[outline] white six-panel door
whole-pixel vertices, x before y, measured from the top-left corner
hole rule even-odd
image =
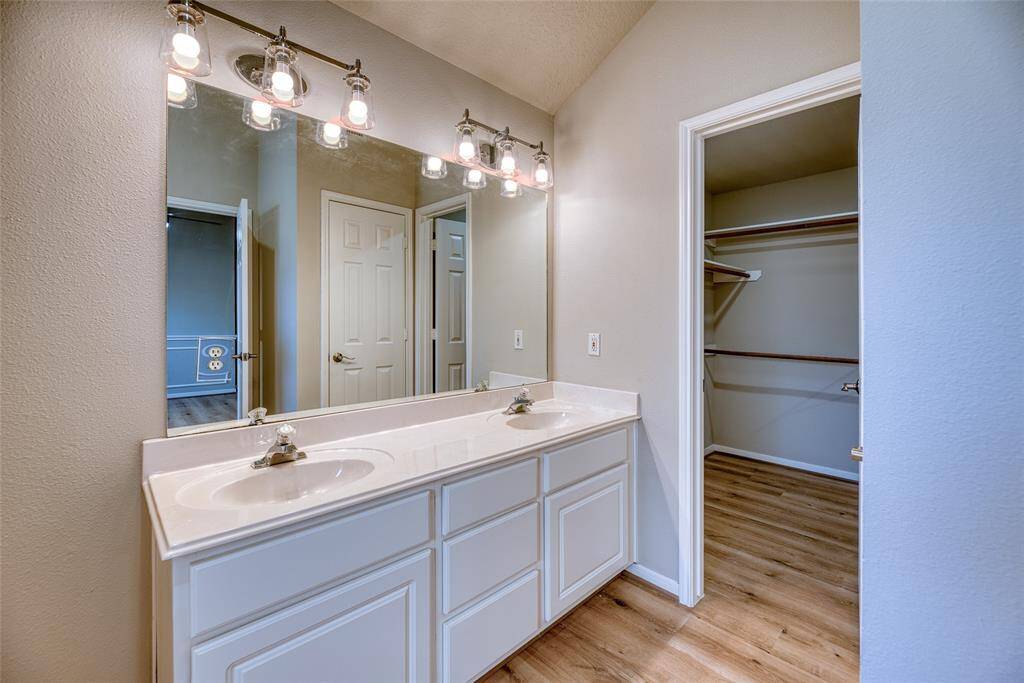
[[[436,245],[434,290],[436,310],[435,316],[436,332],[435,391],[442,392],[466,388],[466,339],[468,333],[466,327],[467,255],[466,222],[438,218],[434,220]]]
[[[329,327],[328,348],[323,350],[329,357],[329,405],[333,406],[407,396],[406,378],[407,336],[405,327],[406,309],[406,216],[331,200],[328,207],[328,320],[323,323]]]

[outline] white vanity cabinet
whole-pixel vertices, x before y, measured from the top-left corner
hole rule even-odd
[[[632,460],[635,425],[631,422],[484,466],[344,510],[158,563],[154,574],[158,681],[268,681],[470,681],[496,666],[630,564]]]

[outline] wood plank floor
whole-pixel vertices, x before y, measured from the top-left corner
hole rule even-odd
[[[717,453],[705,459],[705,596],[694,610],[679,605],[673,598],[624,573],[484,679],[491,683],[514,681],[852,681],[858,680],[857,484]]]
[[[221,421],[237,419],[236,407],[237,395],[233,394],[214,395],[168,399],[168,428],[198,425]]]

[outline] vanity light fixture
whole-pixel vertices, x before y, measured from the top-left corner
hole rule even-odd
[[[456,161],[461,164],[468,165],[474,165],[480,162],[479,147],[476,138],[476,127],[472,124],[464,120],[456,124],[456,131],[454,147],[454,153]]]
[[[516,178],[520,173],[516,143],[512,138],[507,127],[504,131],[499,132],[495,135],[494,144],[497,159],[496,164],[496,169],[499,175],[504,178]]]
[[[252,100],[247,100],[243,106],[243,120],[246,124],[255,129],[261,131],[274,131],[280,128],[281,123],[280,116],[271,104],[263,100],[257,99]]]
[[[503,178],[501,182],[500,196],[507,198],[514,198],[522,195],[521,187],[518,181],[513,178]]]
[[[166,96],[168,105],[172,107],[183,109],[191,109],[197,107],[197,98],[194,83],[179,74],[170,71],[166,76]]]
[[[456,135],[453,155],[456,161],[468,167],[462,184],[469,189],[478,189],[486,186],[486,173],[492,173],[501,177],[500,194],[504,197],[516,197],[522,194],[520,179],[519,146],[535,151],[533,157],[534,165],[526,184],[542,189],[553,187],[553,179],[550,154],[544,150],[542,141],[535,144],[512,135],[508,126],[500,130],[470,117],[469,109],[465,109],[462,119],[456,123]],[[478,142],[478,131],[485,131],[493,135],[493,146]]]
[[[322,146],[329,149],[342,149],[348,147],[348,138],[346,129],[336,120],[322,121],[318,123],[316,141]]]
[[[277,37],[271,41],[265,50],[263,65],[261,73],[261,91],[265,99],[280,106],[297,107],[302,104],[305,91],[305,82],[298,68],[296,51],[287,44],[285,27],[281,26]]]
[[[483,189],[487,183],[487,176],[480,168],[466,168],[464,173],[463,186],[469,189]]]
[[[168,67],[177,72],[201,77],[211,74],[210,52],[206,33],[205,16],[192,0],[170,1],[166,7],[167,18],[161,42],[161,58]]]
[[[375,124],[370,79],[361,72],[361,62],[357,59],[355,65],[350,70],[345,79],[348,89],[342,110],[341,117],[347,127],[357,130],[371,130]]]
[[[541,142],[538,151],[533,155],[534,165],[532,176],[535,186],[541,189],[547,189],[553,186],[553,176],[551,166],[550,156],[543,148],[543,142]]]
[[[440,179],[447,176],[447,165],[445,161],[439,157],[431,155],[424,154],[422,158],[421,167],[421,174],[425,177],[431,179]]]

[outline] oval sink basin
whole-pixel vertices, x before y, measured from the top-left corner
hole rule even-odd
[[[286,502],[336,489],[367,476],[375,469],[374,464],[365,460],[354,459],[307,462],[303,461],[278,465],[258,471],[249,476],[229,483],[213,491],[211,497],[212,501],[233,506],[262,505]]]
[[[335,492],[370,475],[378,468],[394,461],[387,452],[371,449],[326,449],[321,451],[308,451],[306,459],[255,470],[248,464],[236,464],[216,471],[182,488],[177,495],[178,502],[189,507],[201,509],[219,509],[286,504],[301,499]]]
[[[537,411],[508,416],[501,414],[494,416],[490,419],[503,421],[506,426],[516,429],[525,430],[551,430],[571,427],[582,422],[583,418],[577,413],[566,411]]]

